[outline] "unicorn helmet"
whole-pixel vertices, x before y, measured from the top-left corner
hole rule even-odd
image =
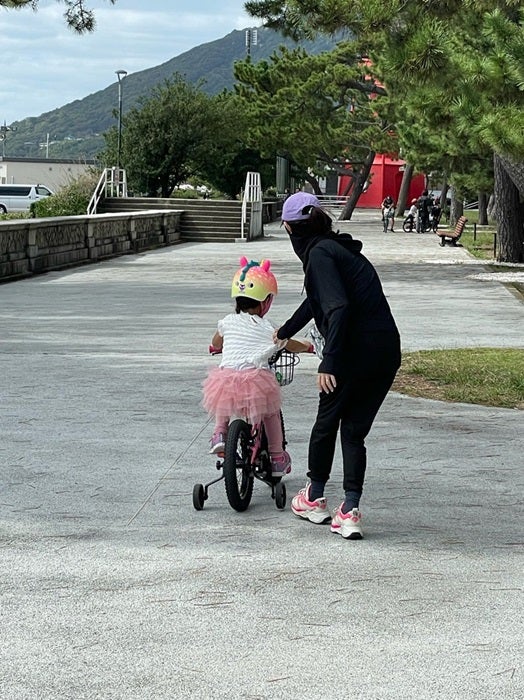
[[[270,270],[271,263],[268,259],[257,262],[252,260],[248,262],[247,257],[240,257],[240,267],[233,279],[231,293],[231,298],[245,297],[262,302],[270,295],[275,296],[278,292],[276,278]]]

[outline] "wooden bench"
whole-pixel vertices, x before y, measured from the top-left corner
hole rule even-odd
[[[451,245],[456,246],[457,242],[460,238],[463,232],[467,222],[467,218],[463,216],[460,216],[453,231],[441,230],[437,230],[436,233],[440,238],[440,245],[444,247],[448,240]]]

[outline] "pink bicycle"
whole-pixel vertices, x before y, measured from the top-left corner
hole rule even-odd
[[[286,504],[286,488],[281,476],[272,476],[271,463],[264,423],[252,425],[244,418],[237,418],[231,422],[229,426],[223,455],[219,455],[216,465],[217,470],[222,471],[221,476],[205,484],[197,483],[193,489],[193,505],[196,510],[203,510],[210,486],[224,479],[227,498],[231,507],[238,512],[246,511],[251,501],[255,479],[262,481],[271,488],[271,495],[278,509],[284,509]],[[299,361],[299,356],[284,349],[277,352],[269,362],[281,387],[290,384],[293,379],[295,366]],[[286,446],[284,421],[281,413],[283,440],[283,450]]]

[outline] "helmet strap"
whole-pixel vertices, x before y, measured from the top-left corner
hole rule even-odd
[[[267,314],[272,304],[273,299],[273,295],[269,294],[264,301],[260,302],[260,316],[263,317]]]

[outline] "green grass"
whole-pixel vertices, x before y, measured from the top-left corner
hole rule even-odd
[[[495,228],[487,228],[477,229],[475,240],[474,235],[473,226],[468,222],[459,242],[475,257],[482,259],[494,259],[494,240]]]
[[[401,367],[392,389],[408,395],[452,402],[458,402],[509,408],[524,409],[524,349],[473,348],[424,351],[404,353]]]
[[[473,234],[473,227],[468,224],[460,239],[460,243],[470,254],[479,259],[493,261],[495,257],[494,244],[495,228],[491,227],[478,229],[474,241]],[[493,272],[507,273],[511,271],[524,271],[524,264],[516,268],[509,268],[503,265],[492,265],[488,268]],[[513,281],[506,284],[513,289],[524,298],[524,284],[521,282]]]

